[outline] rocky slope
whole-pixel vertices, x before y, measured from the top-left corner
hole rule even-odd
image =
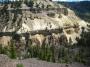
[[[17,67],[17,64],[21,64],[25,67],[68,67],[66,66],[71,67],[88,67],[90,66],[86,66],[82,64],[78,63],[67,64],[63,63],[64,64],[56,63],[48,62],[39,60],[35,58],[31,58],[23,60],[13,60],[9,58],[5,55],[1,55],[0,53],[0,67]]]
[[[26,58],[30,58],[34,57],[38,58],[42,60],[44,59],[48,61],[55,62],[67,63],[76,61],[81,62],[85,64],[90,64],[89,61],[90,57],[88,56],[90,55],[89,50],[90,36],[89,34],[90,34],[89,29],[90,31],[90,24],[77,16],[76,15],[74,11],[67,8],[60,4],[58,4],[49,0],[33,0],[29,2],[15,2],[7,4],[1,5],[0,8],[0,45],[0,53],[8,55],[11,58],[20,59],[24,59],[26,60],[21,60],[21,62],[25,65],[29,65],[30,67],[30,64],[28,62],[32,63],[31,66],[35,63],[37,67],[38,66],[37,62],[40,62],[36,60],[32,62],[31,61],[33,59],[27,60],[25,59]],[[5,64],[11,64],[11,63],[16,65],[16,62],[18,63],[19,61],[11,62],[13,61],[10,62]],[[47,67],[49,67],[53,65],[51,62],[49,66],[48,63],[46,63]],[[68,45],[72,45],[73,46],[68,46]],[[73,67],[71,64],[70,67]],[[58,64],[55,65],[56,67]],[[41,66],[43,64],[42,62]],[[78,67],[77,64],[76,66]],[[88,33],[86,33],[87,31]],[[25,66],[27,67],[29,66]],[[76,45],[73,45],[74,44]],[[39,46],[41,47],[38,47]]]
[[[16,5],[9,4],[5,6],[4,4],[3,8],[1,5],[1,12],[0,19],[1,17],[0,21],[1,19],[0,24],[1,22],[0,26],[1,24],[0,28],[1,32],[15,32],[19,34],[25,33],[33,31],[45,30],[49,30],[61,28],[63,29],[63,33],[67,36],[68,42],[70,38],[72,39],[73,43],[77,43],[76,38],[78,38],[76,37],[81,38],[80,35],[82,32],[82,28],[84,28],[84,31],[88,31],[89,28],[88,27],[89,23],[86,22],[75,15],[74,11],[73,11],[68,8],[64,7],[64,6],[48,0],[34,0],[33,3],[33,9],[28,5],[24,4],[26,3],[21,3],[19,8],[15,7],[14,6]],[[61,10],[57,10],[58,7]],[[40,8],[42,9],[44,10],[40,10]],[[31,11],[29,10],[32,9]]]

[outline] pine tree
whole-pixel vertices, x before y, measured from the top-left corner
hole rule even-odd
[[[15,45],[13,41],[11,41],[9,53],[10,55],[9,54],[10,58],[15,59],[17,58],[17,55]]]

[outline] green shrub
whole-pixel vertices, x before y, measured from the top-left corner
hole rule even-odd
[[[47,15],[47,16],[55,18],[53,17],[55,17],[55,13],[51,12],[50,11]]]
[[[59,14],[58,18],[62,18],[61,14]]]
[[[1,44],[0,47],[0,54],[3,54],[8,55],[8,47],[3,47]]]
[[[0,45],[0,54],[4,53],[3,52],[3,48],[1,44]]]
[[[51,5],[47,5],[46,9],[47,8],[48,11],[50,7],[51,8],[53,7]]]
[[[20,63],[19,63],[15,66],[18,67],[24,67],[24,65]]]
[[[25,1],[25,2],[29,7],[33,8],[34,3],[33,0],[28,1],[26,0]]]
[[[68,11],[66,7],[64,10],[64,15],[68,15]]]
[[[11,41],[11,43],[9,47],[9,55],[8,56],[13,59],[16,59],[17,57],[16,47],[13,41]]]

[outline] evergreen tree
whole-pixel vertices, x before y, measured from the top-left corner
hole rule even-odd
[[[14,43],[15,42],[11,41],[9,53],[10,58],[15,59],[17,58],[16,48]]]

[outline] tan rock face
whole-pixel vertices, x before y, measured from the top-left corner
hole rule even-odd
[[[69,39],[71,39],[73,41],[73,43],[76,43],[76,40],[75,39],[76,39],[76,37],[79,37],[80,38],[80,34],[81,34],[82,30],[81,28],[84,27],[87,32],[88,27],[87,26],[88,23],[82,20],[83,20],[76,16],[73,10],[73,11],[68,8],[67,8],[68,14],[66,15],[63,12],[65,12],[66,9],[65,8],[63,5],[59,5],[57,3],[55,3],[48,0],[34,0],[34,6],[33,6],[35,8],[35,6],[36,4],[39,4],[39,8],[42,8],[40,7],[43,4],[45,6],[45,8],[47,8],[47,6],[51,6],[49,8],[55,8],[54,10],[51,10],[51,9],[48,10],[43,10],[39,12],[38,10],[33,10],[33,11],[30,11],[30,10],[25,10],[25,9],[29,9],[29,7],[26,4],[23,3],[23,4],[21,4],[21,8],[20,8],[21,10],[14,10],[12,11],[10,10],[8,11],[8,17],[9,17],[9,20],[6,22],[6,24],[4,24],[5,22],[4,21],[2,23],[0,22],[1,23],[1,26],[0,26],[3,32],[14,32],[15,31],[17,34],[27,33],[27,32],[31,32],[31,31],[44,30],[46,31],[46,28],[47,30],[51,30],[51,29],[58,29],[58,28],[62,28],[63,29],[63,32],[62,33],[64,33],[65,36],[68,37],[66,38],[68,41],[69,42]],[[46,38],[47,42],[50,40],[48,38],[51,37],[47,35],[47,36],[44,36],[43,34],[35,34],[35,35],[33,35],[30,39],[32,40],[32,42],[38,43],[39,44],[42,45],[42,43],[45,41]],[[1,44],[8,44],[8,43],[10,40],[9,36],[3,36],[3,37],[1,37],[0,41],[1,41]],[[46,14],[51,13],[51,16],[52,16],[52,12],[54,12],[55,15],[54,17],[51,17]],[[56,8],[60,8],[60,10],[59,11],[55,10]],[[54,35],[55,37],[54,39],[58,39],[55,35],[57,34]],[[5,20],[5,18],[1,17],[2,18],[2,20]],[[61,33],[59,33],[60,35],[58,36],[58,34],[57,35],[58,37],[60,37]],[[9,6],[9,9],[10,9],[10,6]],[[61,17],[58,17],[60,15]],[[5,14],[5,16],[7,15]],[[24,9],[22,10],[22,9]],[[64,8],[64,9],[63,8]],[[65,10],[64,9],[65,9]],[[4,15],[3,15],[4,16]],[[52,35],[52,34],[51,34]],[[6,41],[5,41],[6,40]]]
[[[8,46],[9,45],[12,38],[9,36],[4,36],[0,37],[0,44],[3,46]]]
[[[32,43],[32,46],[38,45],[39,46],[46,45],[53,46],[51,45],[56,46],[64,45],[68,44],[68,41],[66,35],[62,34],[64,33],[60,34],[57,34],[53,33],[53,34],[45,36],[41,34],[37,34],[33,36],[32,35],[30,39]]]
[[[30,37],[32,38],[30,38],[32,42],[32,46],[37,45],[41,46],[42,45],[45,38],[42,34],[37,34],[33,36]]]

